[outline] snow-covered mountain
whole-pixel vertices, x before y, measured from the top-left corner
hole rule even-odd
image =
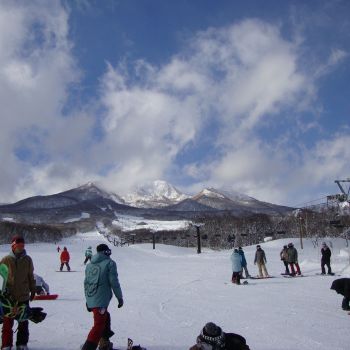
[[[148,184],[139,187],[133,192],[124,196],[123,197],[124,202],[131,206],[142,208],[160,208],[176,204],[190,197],[182,193],[177,189],[173,186],[165,181],[160,180],[156,180]]]
[[[291,210],[291,208],[277,205],[261,201],[249,196],[240,193],[233,190],[228,190],[226,189],[220,190],[213,188],[206,188],[196,195],[191,198],[199,203],[208,207],[214,208],[218,210],[227,210],[235,212],[236,214],[253,213],[278,214],[282,214],[287,212]]]

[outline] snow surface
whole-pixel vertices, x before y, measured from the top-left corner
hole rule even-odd
[[[70,223],[79,221],[83,219],[90,218],[90,214],[86,212],[82,212],[80,217],[69,219],[65,220],[64,223]]]
[[[279,240],[261,244],[267,255],[269,273],[277,278],[261,280],[249,280],[248,286],[237,286],[230,283],[231,272],[230,251],[215,251],[204,249],[202,254],[196,254],[195,248],[182,248],[158,244],[153,251],[151,243],[112,248],[112,258],[117,261],[120,281],[123,290],[125,303],[123,308],[118,309],[116,299],[112,300],[109,309],[112,319],[112,327],[116,334],[112,339],[116,346],[126,346],[128,336],[150,350],[187,350],[194,342],[205,322],[214,321],[226,331],[236,332],[244,336],[252,350],[349,350],[350,337],[349,332],[350,316],[340,308],[342,297],[330,289],[331,282],[339,276],[319,276],[320,247],[314,248],[311,241],[304,241],[304,251],[299,248],[298,240],[293,240],[299,251],[302,272],[309,277],[301,278],[283,278],[280,274],[284,268],[279,258],[280,248],[290,240]],[[59,255],[56,250],[57,244],[39,243],[26,245],[27,252],[33,259],[36,273],[43,276],[50,286],[51,291],[61,296],[55,301],[34,301],[31,306],[42,306],[48,314],[46,320],[39,324],[30,323],[29,350],[77,350],[84,341],[92,324],[92,315],[86,311],[83,288],[84,270],[84,251],[90,244],[94,247],[106,240],[96,232],[86,234],[80,234],[58,243],[61,247],[66,246],[72,255],[71,268],[77,272],[65,273],[55,272],[59,265]],[[332,264],[335,272],[350,277],[349,252],[343,240],[331,240],[333,255]],[[245,248],[250,274],[257,274],[257,268],[252,264],[255,250],[254,246]],[[0,253],[3,257],[10,249],[9,245],[0,245]]]

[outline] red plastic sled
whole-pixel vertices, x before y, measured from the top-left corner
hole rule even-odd
[[[58,294],[50,294],[48,295],[36,295],[34,298],[34,300],[54,300],[58,298]]]

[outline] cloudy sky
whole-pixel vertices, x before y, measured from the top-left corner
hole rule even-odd
[[[350,2],[346,0],[304,1],[255,0],[243,1],[219,0],[138,0],[14,1],[0,0],[0,163],[0,202],[12,202],[31,195],[56,193],[93,180],[122,195],[134,186],[158,179],[166,180],[186,193],[194,193],[204,187],[228,187],[260,199],[281,204],[298,205],[339,191],[333,180],[350,178]]]

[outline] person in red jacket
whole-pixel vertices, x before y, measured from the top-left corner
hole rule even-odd
[[[70,271],[71,270],[69,264],[70,256],[68,251],[66,247],[64,247],[62,252],[60,256],[61,263],[60,270],[61,272],[63,269],[64,265],[66,265],[68,271]]]

